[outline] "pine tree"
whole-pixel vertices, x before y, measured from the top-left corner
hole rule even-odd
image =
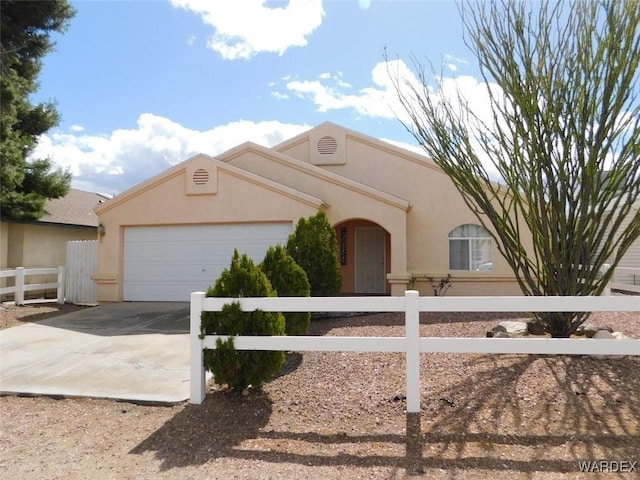
[[[311,296],[333,296],[339,294],[342,281],[339,262],[337,239],[335,231],[329,222],[324,212],[320,211],[317,214],[307,219],[300,219],[293,234],[289,236],[286,249],[295,262],[303,268],[307,275],[311,290]]]
[[[267,277],[278,296],[283,297],[310,296],[310,286],[305,272],[293,259],[281,245],[277,245],[269,248],[260,267]],[[311,316],[309,312],[289,312],[284,314],[285,320],[285,329],[287,335],[301,335],[305,334],[309,326]]]
[[[3,0],[0,10],[0,214],[10,218],[24,220],[35,220],[44,215],[44,206],[47,199],[62,197],[69,191],[71,172],[53,168],[50,159],[26,160],[34,149],[38,137],[59,123],[59,116],[53,103],[31,104],[29,96],[38,90],[37,78],[42,66],[42,58],[52,50],[54,44],[50,37],[51,33],[64,31],[75,12],[66,0],[50,1],[29,1]]]
[[[278,351],[235,351],[232,338],[225,342],[218,340],[215,350],[205,349],[204,356],[205,368],[212,372],[216,383],[222,385],[227,384],[232,390],[242,390],[249,386],[258,387],[278,372],[285,360],[284,352]],[[245,335],[252,336],[261,335],[276,336],[285,334],[285,319],[281,313],[256,310],[252,312],[243,312],[238,302],[224,306],[221,312],[202,312],[201,328],[203,335]],[[241,257],[236,249],[229,269],[225,269],[212,287],[207,290],[206,297],[267,297],[276,296],[266,276],[245,253]]]

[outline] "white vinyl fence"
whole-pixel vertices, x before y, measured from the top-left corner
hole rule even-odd
[[[60,266],[56,268],[31,268],[17,267],[11,270],[6,270],[0,271],[0,278],[15,278],[15,284],[11,286],[0,287],[0,295],[4,295],[14,293],[15,305],[23,305],[25,300],[25,293],[31,291],[38,291],[50,289],[57,289],[56,301],[60,304],[64,304],[65,267]],[[57,282],[53,283],[28,283],[27,277],[34,276],[42,276],[44,275],[57,275]]]
[[[201,312],[206,311],[220,311],[225,304],[238,301],[243,311],[259,309],[266,311],[295,312],[405,312],[406,333],[404,337],[239,336],[234,337],[234,346],[238,350],[327,351],[388,352],[405,352],[406,358],[407,414],[420,413],[420,353],[553,354],[586,355],[640,355],[640,339],[605,339],[582,341],[567,339],[515,338],[441,338],[419,337],[419,312],[582,312],[615,311],[640,311],[640,298],[636,296],[564,297],[419,297],[418,291],[406,291],[404,297],[279,297],[257,298],[206,298],[204,292],[191,293],[190,320],[191,376],[190,385],[190,402],[201,405],[205,397],[204,348],[215,349],[217,339],[227,340],[227,336],[208,335],[200,339]]]
[[[77,304],[93,304],[97,303],[97,289],[92,277],[97,271],[97,260],[98,242],[91,240],[85,240],[81,241],[67,241],[66,272],[66,302]]]

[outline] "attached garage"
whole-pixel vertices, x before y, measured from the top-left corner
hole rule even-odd
[[[204,291],[215,282],[224,268],[229,266],[234,249],[247,254],[257,263],[261,261],[270,245],[285,244],[293,227],[291,222],[271,222],[261,223],[198,225],[146,226],[124,227],[124,285],[123,300],[128,301],[188,301],[190,293],[194,291]]]
[[[96,208],[101,228],[98,252],[98,272],[92,277],[98,286],[98,302],[129,301],[189,301],[190,292],[204,291],[216,281],[223,269],[229,267],[234,249],[247,254],[256,262],[261,262],[269,246],[285,243],[299,219],[314,214],[326,204],[320,199],[204,155],[198,155],[105,202]]]

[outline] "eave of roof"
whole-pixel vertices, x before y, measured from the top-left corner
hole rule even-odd
[[[141,194],[170,179],[182,173],[188,163],[197,159],[205,159],[216,164],[216,167],[221,169],[227,173],[273,191],[297,201],[307,204],[318,209],[326,207],[326,203],[321,199],[278,183],[245,170],[226,163],[205,154],[198,154],[129,189],[95,208],[96,214],[100,215],[114,208],[132,198]]]

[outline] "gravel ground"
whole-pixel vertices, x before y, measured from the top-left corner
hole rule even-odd
[[[387,479],[406,478],[404,357],[400,353],[290,353],[279,377],[245,397],[210,386],[204,405],[146,406],[102,400],[0,397],[0,477],[26,479],[166,479]],[[637,461],[636,473],[619,474],[617,478],[638,478],[640,470],[640,357],[612,359],[558,356],[422,354],[422,430],[424,479],[560,479],[609,478],[613,475],[581,474],[578,461]],[[393,336],[403,334],[403,317],[397,314],[380,314],[357,317],[313,321],[310,335]],[[501,314],[421,314],[421,335],[479,337],[502,319],[518,317]],[[631,337],[640,338],[640,313],[593,314],[592,322],[607,324]],[[3,326],[10,325],[10,308],[1,312]]]

